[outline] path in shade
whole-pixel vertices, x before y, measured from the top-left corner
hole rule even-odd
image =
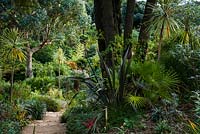
[[[32,121],[34,122],[30,124],[23,129],[22,134],[33,134],[34,128],[35,125],[35,134],[65,134],[66,132],[66,127],[64,123],[60,123],[60,118],[62,114],[62,112],[46,112],[46,114],[43,120],[38,120]]]

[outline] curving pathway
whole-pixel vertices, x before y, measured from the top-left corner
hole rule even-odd
[[[60,118],[62,114],[62,112],[46,112],[46,114],[43,120],[36,120],[32,122],[32,123],[28,125],[23,129],[22,134],[33,134],[34,130],[34,125],[35,127],[35,134],[66,134],[66,128],[65,123],[60,123]]]

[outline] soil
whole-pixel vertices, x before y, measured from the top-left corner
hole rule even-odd
[[[62,114],[62,112],[46,112],[45,117],[44,116],[43,120],[36,120],[32,122],[32,123],[28,125],[23,129],[22,134],[65,134],[66,132],[66,127],[65,123],[60,123],[60,118]]]

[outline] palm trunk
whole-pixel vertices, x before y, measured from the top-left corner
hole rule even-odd
[[[164,29],[164,25],[165,21],[163,21],[163,22],[160,33],[158,47],[158,61],[160,61],[161,49],[162,42]]]
[[[10,102],[12,102],[12,97],[14,84],[14,66],[12,64],[11,77],[11,81],[10,94]]]

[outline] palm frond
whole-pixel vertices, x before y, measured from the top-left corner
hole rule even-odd
[[[175,72],[170,71],[166,71],[165,68],[158,63],[148,62],[141,63],[139,62],[133,62],[131,65],[130,70],[135,76],[139,76],[140,78],[137,79],[135,83],[140,83],[144,86],[137,87],[142,90],[142,92],[146,98],[149,98],[150,100],[154,100],[160,96],[163,98],[170,98],[170,94],[180,81],[179,81],[177,76]],[[141,85],[139,84],[137,84],[136,86]]]
[[[128,95],[127,98],[127,102],[131,104],[134,108],[139,109],[145,106],[147,103],[148,102],[146,98],[145,97],[130,95]]]

